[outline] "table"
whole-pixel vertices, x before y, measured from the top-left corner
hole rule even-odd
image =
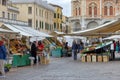
[[[16,67],[21,66],[25,66],[30,65],[30,58],[29,60],[30,55],[29,54],[26,54],[22,55],[13,55],[13,57],[12,66]]]

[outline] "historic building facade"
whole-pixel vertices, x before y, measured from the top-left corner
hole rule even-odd
[[[54,4],[49,4],[55,8],[54,19],[54,28],[57,32],[58,31],[62,32],[62,19],[63,13],[62,12],[63,8],[61,6]]]
[[[21,21],[18,21],[19,9],[17,7],[13,6],[11,1],[9,0],[0,0],[0,26],[4,23],[13,23],[14,21],[14,25],[16,23]],[[23,23],[24,23],[24,22],[23,21]]]
[[[71,9],[72,17],[71,15],[70,20],[72,24],[72,31],[77,31],[87,29],[93,28],[106,23],[111,21],[117,18],[118,15],[120,15],[120,0],[71,0]]]
[[[14,6],[18,7],[20,12],[18,17],[19,19],[20,20],[28,22],[29,26],[30,26],[37,30],[45,32],[49,32],[48,33],[54,30],[54,15],[55,9],[45,1],[39,0],[11,0],[14,5]]]

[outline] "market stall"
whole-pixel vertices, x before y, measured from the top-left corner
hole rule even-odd
[[[3,23],[2,28],[9,30],[11,30],[15,32],[19,32],[20,33],[20,37],[19,35],[20,38],[15,38],[10,40],[10,52],[13,56],[13,60],[12,63],[13,61],[12,65],[15,66],[23,66],[30,65],[30,60],[29,58],[30,54],[29,49],[30,51],[30,43],[29,45],[30,41],[30,40],[35,41],[41,38],[39,38],[40,36],[43,40],[45,37],[52,37],[52,36],[42,32],[40,32],[32,28],[25,25],[20,25],[8,24],[4,24]]]

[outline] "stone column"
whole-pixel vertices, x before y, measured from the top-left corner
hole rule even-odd
[[[102,16],[102,0],[100,0],[100,19]]]

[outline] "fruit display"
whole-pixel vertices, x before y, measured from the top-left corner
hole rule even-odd
[[[10,41],[10,53],[15,54],[19,53],[22,54],[23,54],[23,52],[26,48],[27,50],[27,47],[21,40],[13,39],[11,40]]]

